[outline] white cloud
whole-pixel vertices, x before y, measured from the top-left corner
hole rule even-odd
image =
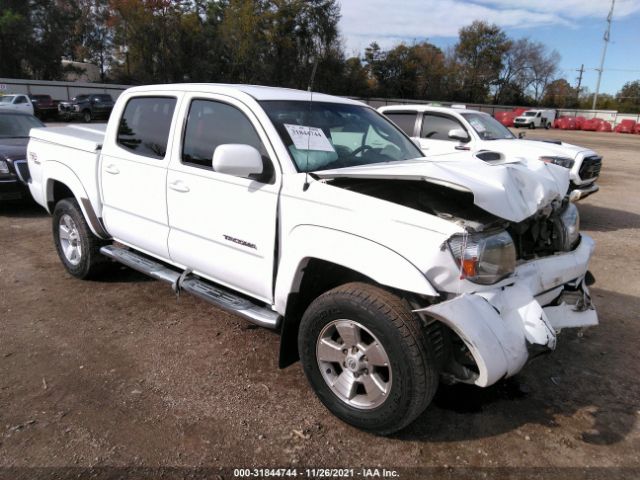
[[[611,4],[606,0],[534,0],[526,2],[519,0],[394,0],[340,0],[342,17],[340,24],[341,32],[345,40],[348,54],[360,52],[373,41],[377,41],[382,47],[389,47],[401,41],[409,42],[426,38],[447,37],[456,37],[461,27],[468,25],[475,20],[485,20],[506,28],[534,28],[540,26],[556,25],[564,27],[574,27],[577,20],[590,17],[606,17]],[[616,0],[616,17],[626,16],[640,11],[640,0]]]

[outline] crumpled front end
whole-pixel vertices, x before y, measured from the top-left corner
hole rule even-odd
[[[594,248],[594,242],[590,237],[583,235],[577,248],[572,251],[526,262],[518,266],[509,284],[470,293],[464,293],[451,299],[416,311],[437,319],[454,331],[464,343],[475,364],[474,369],[458,365],[450,375],[455,380],[485,387],[517,373],[534,354],[555,349],[557,333],[563,328],[592,326],[598,323],[597,313],[591,301],[586,280],[588,263]]]

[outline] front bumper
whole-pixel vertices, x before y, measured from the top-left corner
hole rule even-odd
[[[24,184],[15,177],[2,177],[0,180],[0,200],[17,200],[25,198],[27,195],[27,190]]]
[[[594,242],[590,237],[583,235],[580,244],[574,251],[528,262],[518,266],[512,278],[514,282],[508,285],[493,289],[463,294],[450,300],[417,310],[441,321],[449,327],[464,341],[473,357],[479,372],[469,382],[484,387],[515,374],[523,368],[533,350],[554,350],[556,345],[556,335],[561,329],[596,325],[598,321],[597,313],[591,301],[585,279],[589,260],[594,248]]]
[[[570,188],[569,198],[571,202],[575,202],[585,198],[594,193],[599,192],[599,187],[595,182],[585,186],[577,186],[571,190]]]

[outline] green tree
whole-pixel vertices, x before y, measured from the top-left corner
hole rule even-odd
[[[455,56],[458,63],[459,73],[461,80],[461,90],[458,95],[459,101],[477,102],[482,103],[487,99],[491,86],[497,84],[503,65],[503,57],[511,47],[512,43],[507,36],[498,26],[482,21],[474,21],[470,26],[462,28],[459,33],[459,40],[455,47]]]
[[[23,59],[27,58],[27,52],[30,41],[30,24],[29,7],[28,3],[22,0],[0,0],[0,50],[2,57],[0,64],[0,76],[12,78],[20,78],[26,75],[26,65]]]
[[[550,82],[546,89],[545,94],[541,101],[542,105],[547,107],[564,108],[573,108],[577,107],[577,92],[575,88],[571,86],[567,80],[561,78]]]
[[[616,95],[616,99],[619,111],[623,113],[640,113],[640,80],[626,82],[621,90]],[[598,101],[600,102],[600,96]]]

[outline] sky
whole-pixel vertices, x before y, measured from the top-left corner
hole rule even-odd
[[[544,43],[550,50],[555,49],[562,56],[559,75],[575,86],[581,65],[585,67],[582,86],[595,91],[603,46],[603,36],[607,26],[606,19],[611,6],[611,0],[357,0],[338,0],[341,5],[340,29],[348,56],[361,54],[371,42],[376,41],[385,49],[401,42],[428,41],[445,50],[456,43],[459,29],[475,20],[484,20],[499,25],[513,39],[525,37]],[[627,81],[640,80],[640,0],[616,0],[610,38],[599,92],[615,94]]]

